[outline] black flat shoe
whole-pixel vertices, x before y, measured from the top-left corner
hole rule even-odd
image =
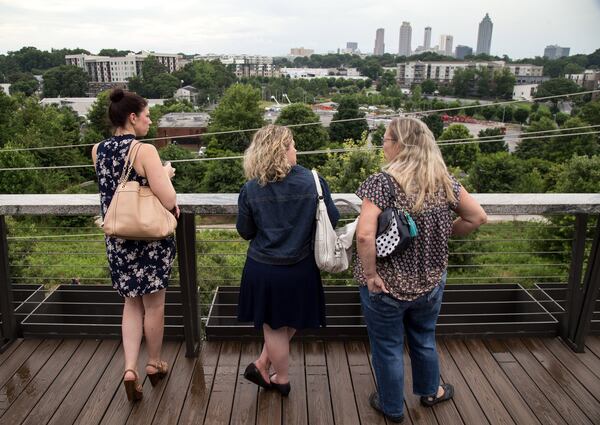
[[[268,389],[272,388],[272,384],[266,381],[262,376],[259,370],[254,363],[250,363],[246,368],[244,373],[244,377],[251,382],[263,388]]]
[[[291,390],[291,386],[289,382],[285,384],[280,384],[272,382],[270,387],[278,391],[282,396],[287,397],[289,394]]]

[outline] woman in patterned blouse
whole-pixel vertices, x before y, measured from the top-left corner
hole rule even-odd
[[[411,359],[413,382],[413,393],[419,396],[423,405],[432,406],[453,396],[453,386],[447,383],[440,386],[438,357],[435,342],[435,328],[441,305],[448,260],[448,238],[452,235],[466,235],[486,222],[487,216],[479,204],[448,172],[439,148],[432,133],[422,121],[412,118],[394,118],[384,134],[383,150],[386,161],[384,172],[391,175],[397,197],[387,183],[388,179],[381,173],[374,174],[363,182],[356,193],[362,200],[362,209],[357,229],[357,244],[358,258],[354,267],[354,276],[360,284],[360,295],[371,346],[373,365],[377,382],[377,390],[369,398],[370,405],[394,422],[401,422],[403,418],[403,389],[404,376],[403,365],[404,335],[406,334]],[[378,217],[386,207],[396,206],[409,212],[417,225],[418,234],[405,251],[392,254],[384,258],[376,258],[375,240]]]

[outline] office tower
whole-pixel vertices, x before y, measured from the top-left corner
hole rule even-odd
[[[490,55],[493,24],[487,12],[485,16],[479,25],[477,43],[476,54],[480,54],[482,53]]]
[[[347,42],[346,45],[346,49],[350,51],[354,52],[358,50],[358,43],[356,42]]]
[[[400,28],[399,47],[398,54],[401,56],[410,56],[411,52],[411,38],[412,30],[409,22],[404,21]]]
[[[374,51],[374,55],[378,55],[379,56],[383,55],[385,50],[384,37],[384,30],[383,28],[379,28],[376,32],[376,37]]]
[[[568,57],[570,53],[570,48],[568,47],[561,47],[557,45],[549,45],[545,47],[544,54],[543,56],[549,59],[557,59],[563,57]]]
[[[440,53],[441,53],[447,56],[452,56],[453,48],[453,36],[451,35],[441,35],[440,38],[440,42],[439,47]]]
[[[473,50],[471,47],[462,45],[457,45],[456,48],[455,53],[455,57],[458,59],[463,60],[466,56],[471,55],[473,54]]]
[[[431,47],[431,27],[425,27],[424,36],[424,42],[423,47],[425,51]]]

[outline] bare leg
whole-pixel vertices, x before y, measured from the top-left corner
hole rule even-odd
[[[141,297],[125,297],[122,321],[122,335],[125,363],[125,370],[129,369],[137,371],[137,365],[143,331],[143,323],[144,309]],[[128,371],[124,379],[129,380],[135,379],[135,375]]]
[[[263,377],[268,383],[268,372],[271,366],[271,361],[269,358],[266,344],[263,344],[263,348],[260,355],[258,359],[254,362],[258,369],[260,370]],[[296,329],[289,327],[287,327],[288,339],[290,342],[296,331]]]
[[[145,311],[144,324],[144,332],[148,354],[148,363],[156,364],[161,358],[161,353],[164,330],[164,312],[165,296],[166,290],[161,290],[152,294],[144,295],[142,298]],[[153,373],[157,370],[152,367],[147,367],[147,373]]]
[[[271,361],[277,375],[270,380],[273,382],[283,384],[289,382],[288,370],[289,366],[289,332],[287,327],[282,327],[275,330],[268,325],[264,323],[263,328],[265,339],[265,344],[268,357]]]

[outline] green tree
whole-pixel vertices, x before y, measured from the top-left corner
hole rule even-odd
[[[540,84],[535,94],[535,98],[551,96],[561,95],[578,92],[582,90],[574,81],[568,79],[562,78],[554,78]]]
[[[354,121],[342,122],[332,122],[329,128],[330,138],[331,140],[340,142],[348,139],[359,140],[362,138],[362,134],[368,130],[367,122],[363,119],[356,119],[364,117],[364,113],[359,111],[359,106],[357,100],[351,97],[345,97],[340,101],[337,112],[333,115],[333,121],[352,119]]]
[[[12,97],[5,94],[0,89],[0,149],[14,136],[15,129],[13,123],[13,121],[17,104],[16,100]]]
[[[507,152],[498,152],[494,153],[480,155],[474,162],[470,170],[468,178],[468,182],[475,192],[482,193],[508,193],[512,192],[515,182],[519,180],[524,170],[523,169],[522,161]]]
[[[443,132],[443,120],[439,114],[430,114],[420,118],[429,128],[432,132],[437,141]]]
[[[197,193],[202,192],[202,181],[206,173],[207,163],[200,161],[195,162],[185,162],[171,163],[176,170],[176,175],[173,181],[174,187],[178,193]],[[171,144],[166,147],[159,150],[159,155],[163,161],[184,160],[193,159],[197,156],[192,152],[186,149],[176,145]]]
[[[476,71],[473,69],[467,68],[469,69],[458,69],[455,73],[452,81],[452,85],[454,89],[455,95],[462,97],[467,97],[473,89],[476,79]]]
[[[575,156],[568,161],[566,163],[559,175],[555,189],[556,192],[565,193],[600,193],[600,155],[590,157],[584,156]]]
[[[11,75],[9,81],[11,82],[10,91],[10,95],[21,93],[27,96],[31,96],[39,89],[39,84],[37,80],[31,74],[27,73],[19,73]]]
[[[412,91],[412,95],[411,95],[413,102],[417,102],[421,100],[422,94],[422,90],[420,85],[417,85],[413,87]]]
[[[119,50],[114,48],[110,48],[108,49],[101,49],[98,54],[98,56],[118,57],[122,57],[126,56],[131,52],[128,50]]]
[[[210,193],[238,193],[245,180],[242,163],[241,159],[227,159],[229,160],[208,161],[206,167],[206,171],[202,180],[202,191]],[[221,157],[227,157],[239,155],[239,153],[227,150],[220,150],[213,153]]]
[[[329,137],[327,132],[320,123],[320,118],[305,104],[296,103],[285,107],[281,112],[275,123],[283,126],[312,123],[319,123],[314,125],[290,127],[294,138],[296,149],[301,152],[325,149],[329,142]],[[325,162],[325,155],[298,155],[298,163],[303,166],[309,169],[318,167]]]
[[[384,135],[386,131],[386,128],[384,124],[379,124],[376,129],[372,132],[371,141],[373,145],[377,146],[381,146],[383,145],[383,141]]]
[[[320,174],[325,178],[329,185],[332,192],[343,193],[354,193],[362,182],[371,175],[380,171],[383,158],[382,149],[367,149],[367,143],[365,139],[361,139],[357,141],[349,140],[342,145],[347,149],[362,149],[348,152],[341,154],[328,154],[328,158],[326,162],[319,170]]]
[[[43,91],[44,97],[82,97],[86,96],[88,85],[89,76],[84,70],[78,67],[66,65],[61,66],[49,69],[44,75],[44,80]]]
[[[226,91],[220,103],[211,115],[211,121],[208,132],[217,132],[254,129],[264,126],[263,113],[259,105],[260,99],[260,92],[256,89],[249,85],[239,84],[235,84]],[[246,131],[238,132],[213,136],[211,144],[218,149],[236,152],[242,152],[249,146],[253,133]]]
[[[493,93],[496,97],[506,99],[511,99],[514,87],[516,80],[515,76],[512,74],[508,68],[503,68],[502,70],[498,70],[494,72],[493,83],[494,88]]]
[[[586,125],[580,118],[575,117],[567,120],[562,127],[562,131],[554,137],[551,138],[547,145],[545,152],[545,159],[556,162],[562,162],[568,160],[574,155],[583,156],[593,156],[600,153],[600,145],[596,134],[576,134],[583,132],[580,130],[568,130]],[[570,136],[572,134],[576,135]]]
[[[107,90],[98,94],[96,100],[92,105],[87,115],[89,123],[88,127],[96,133],[100,135],[104,138],[107,138],[111,136],[113,131],[112,125],[109,120],[108,113],[108,108],[110,103],[110,99],[109,97],[110,91]]]
[[[468,171],[476,159],[479,153],[479,146],[475,143],[469,143],[475,140],[464,125],[460,124],[453,124],[444,130],[438,141],[461,139],[462,141],[456,144],[446,145],[441,144],[440,148],[446,164],[453,167],[459,167],[463,170]]]
[[[21,171],[0,171],[0,193],[5,194],[13,194],[40,193],[43,186],[39,171],[31,170],[23,170]],[[0,150],[0,168],[7,168],[30,167],[35,166],[35,160],[29,152],[23,151],[10,151],[10,149],[18,148],[19,146],[9,144]]]
[[[549,137],[544,137],[537,138],[538,136],[534,135],[533,138],[523,140],[516,146],[515,154],[522,159],[537,158],[544,159],[548,159],[548,145],[551,138],[550,133],[547,133]],[[537,132],[557,129],[555,122],[551,119],[547,117],[542,117],[541,119],[533,122],[527,127],[526,132],[523,136],[527,138],[527,133],[532,132]],[[540,135],[544,136],[546,133]]]
[[[428,79],[421,84],[422,92],[428,94],[432,94],[436,89],[437,91],[437,84],[434,80]]]
[[[527,107],[523,106],[519,106],[515,111],[513,116],[516,121],[522,124],[526,123],[529,116],[529,110]]]
[[[508,147],[506,143],[501,129],[496,127],[494,128],[489,128],[479,131],[478,136],[479,138],[486,137],[479,145],[480,151],[485,154],[489,153],[502,152],[508,152]],[[492,136],[500,136],[496,138],[489,138]]]
[[[596,99],[595,101],[589,102],[583,106],[580,113],[580,117],[586,122],[591,125],[600,125],[600,99]]]
[[[182,80],[184,85],[193,85],[198,91],[198,104],[206,104],[217,101],[224,93],[226,89],[236,82],[236,77],[234,73],[219,61],[214,61],[194,61],[185,65],[183,69],[175,72],[174,74],[178,79]]]

